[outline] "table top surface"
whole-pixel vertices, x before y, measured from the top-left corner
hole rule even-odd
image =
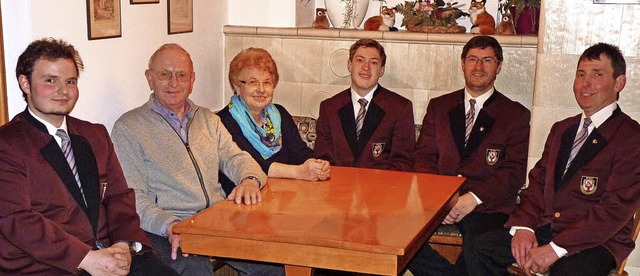
[[[262,189],[263,201],[255,205],[238,205],[230,201],[224,201],[212,206],[174,226],[174,231],[181,233],[285,243],[310,245],[387,254],[404,255],[406,248],[416,236],[425,230],[425,226],[443,209],[451,209],[451,199],[455,196],[464,178],[417,173],[332,166],[330,180],[317,182],[270,178],[266,187]]]

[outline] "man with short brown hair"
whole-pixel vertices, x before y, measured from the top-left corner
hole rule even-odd
[[[541,157],[529,174],[529,186],[521,193],[521,201],[511,214],[505,228],[478,237],[472,246],[475,263],[471,264],[476,275],[493,275],[506,274],[506,268],[515,262],[529,275],[549,271],[551,275],[606,275],[626,258],[634,248],[635,244],[631,237],[634,214],[640,206],[640,125],[619,109],[617,100],[626,83],[626,65],[623,55],[617,47],[606,43],[598,43],[585,50],[579,59],[573,85],[574,96],[583,113],[555,123],[551,128]]]

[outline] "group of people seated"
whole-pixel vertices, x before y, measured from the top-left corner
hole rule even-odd
[[[182,253],[180,235],[172,230],[175,224],[221,201],[229,200],[239,204],[259,204],[269,177],[321,181],[330,178],[330,166],[344,166],[438,174],[465,177],[458,200],[442,223],[455,225],[463,236],[463,252],[454,265],[425,243],[409,263],[408,270],[415,275],[504,275],[511,264],[517,263],[527,275],[546,271],[553,275],[605,275],[628,256],[635,246],[630,234],[633,216],[640,203],[640,125],[620,110],[616,102],[626,82],[626,64],[618,47],[600,42],[588,48],[579,58],[573,88],[575,98],[583,113],[553,124],[541,157],[529,174],[528,188],[518,193],[525,183],[531,115],[529,109],[500,93],[493,85],[505,62],[501,45],[492,36],[475,36],[464,45],[460,59],[466,87],[430,100],[416,143],[412,102],[377,83],[384,74],[387,56],[382,45],[373,39],[360,39],[350,47],[347,67],[351,75],[351,87],[320,103],[314,150],[303,142],[290,112],[272,100],[280,78],[275,60],[264,48],[247,48],[236,55],[230,63],[228,80],[233,93],[229,103],[216,113],[189,100],[196,75],[190,54],[178,44],[164,44],[154,52],[144,73],[151,92],[148,102],[120,116],[109,135],[105,127],[69,116],[78,98],[78,78],[84,64],[74,46],[53,38],[36,40],[19,56],[15,74],[28,107],[0,129],[0,269],[0,275],[213,275],[210,257]],[[241,260],[223,259],[241,275],[284,275],[283,265]]]

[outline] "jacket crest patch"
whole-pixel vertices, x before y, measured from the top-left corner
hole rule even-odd
[[[590,195],[596,192],[598,185],[598,177],[590,176],[582,176],[580,185],[580,189],[582,193],[586,195]]]
[[[486,161],[488,165],[495,165],[499,159],[500,151],[499,149],[487,149],[486,154]]]
[[[385,143],[373,143],[372,148],[372,153],[373,157],[379,157],[382,153],[384,149],[385,145]]]

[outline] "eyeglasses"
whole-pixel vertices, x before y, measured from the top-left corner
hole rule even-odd
[[[494,58],[492,57],[488,57],[480,58],[473,56],[469,57],[467,57],[465,62],[471,64],[476,64],[480,61],[482,65],[488,65],[499,62]]]
[[[269,80],[262,82],[261,82],[257,80],[254,79],[250,80],[239,80],[239,82],[247,86],[248,88],[253,89],[257,88],[261,85],[266,89],[270,89],[274,88],[274,84]]]
[[[173,72],[165,70],[161,70],[163,71],[156,71],[156,76],[159,80],[163,81],[167,81],[171,79],[174,74],[179,82],[185,83],[191,80],[191,73],[183,72],[184,71]],[[151,69],[149,70],[153,71],[155,70]]]

